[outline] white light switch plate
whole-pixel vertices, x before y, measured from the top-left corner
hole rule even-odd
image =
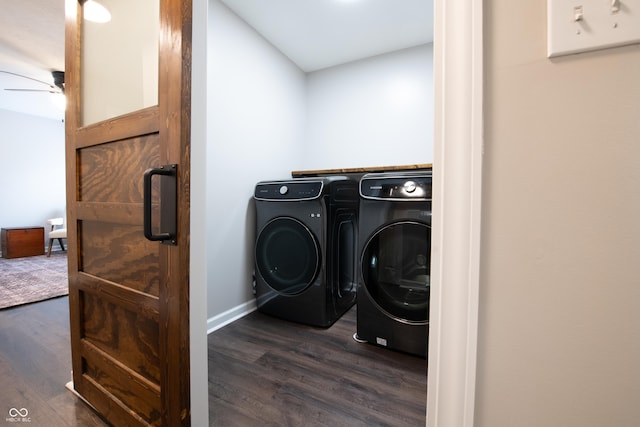
[[[547,43],[548,57],[553,57],[636,43],[640,43],[640,0],[547,0]]]

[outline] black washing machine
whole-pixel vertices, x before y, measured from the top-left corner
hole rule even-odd
[[[359,238],[360,270],[357,294],[357,331],[355,339],[426,358],[428,342],[430,286],[432,172],[419,172],[368,174],[363,176],[360,182]]]
[[[259,182],[255,188],[256,222],[257,230],[255,250],[255,293],[258,311],[287,320],[319,327],[329,327],[355,303],[357,284],[357,221],[359,197],[357,180],[342,176],[300,178],[284,181]]]

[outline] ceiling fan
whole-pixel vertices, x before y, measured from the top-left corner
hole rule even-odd
[[[65,82],[65,75],[64,71],[53,71],[51,72],[53,79],[53,84],[37,79],[27,76],[7,71],[0,70],[0,73],[2,73],[16,76],[31,80],[45,85],[49,87],[48,89],[31,89],[9,88],[5,88],[5,90],[10,91],[33,92],[48,92],[54,94],[64,94],[65,90],[64,88]]]

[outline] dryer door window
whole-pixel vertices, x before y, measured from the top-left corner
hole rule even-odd
[[[368,293],[380,308],[394,317],[415,322],[427,322],[429,315],[431,230],[428,225],[416,222],[398,222],[383,228],[372,236],[363,250],[362,259],[362,272],[365,285]]]
[[[287,217],[281,217],[273,220],[266,225],[259,234],[256,245],[256,264],[259,272],[269,286],[281,294],[292,295],[300,293],[315,280],[320,266],[320,255],[318,245],[310,230],[298,220]]]

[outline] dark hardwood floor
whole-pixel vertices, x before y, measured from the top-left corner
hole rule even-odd
[[[209,335],[209,387],[210,425],[219,426],[424,426],[426,401],[426,363],[423,359],[354,341],[356,306],[328,329],[315,328],[284,321],[255,312]],[[9,418],[10,408],[27,409],[31,426],[63,427],[69,426],[88,427],[107,425],[90,408],[64,387],[71,377],[71,363],[67,296],[46,301],[0,311],[0,421]]]
[[[356,329],[356,307],[353,308],[327,330],[284,321],[255,312],[209,335],[209,399],[210,425],[221,426],[424,426],[426,417],[426,360],[355,341],[351,338]]]
[[[7,425],[21,425],[55,427],[77,426],[82,427],[103,426],[107,425],[83,402],[67,389],[64,385],[71,380],[71,356],[69,330],[68,297],[61,297],[41,302],[0,310],[0,423],[5,420]],[[27,417],[28,423],[10,421],[12,408],[28,411]]]

